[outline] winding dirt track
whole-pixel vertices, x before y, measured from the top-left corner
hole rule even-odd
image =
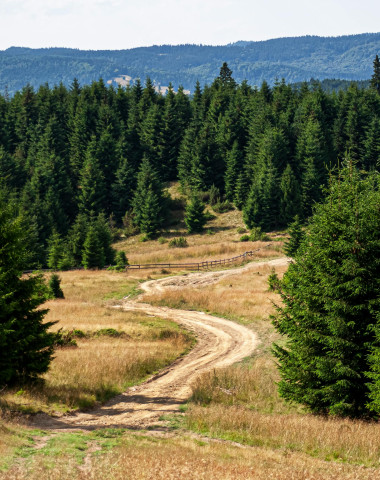
[[[34,417],[32,424],[42,429],[49,429],[57,431],[78,429],[87,430],[104,427],[146,428],[155,424],[161,415],[178,411],[179,406],[191,395],[191,384],[200,373],[229,365],[241,360],[252,353],[258,342],[256,334],[248,328],[230,321],[200,312],[173,309],[165,307],[157,307],[137,301],[125,299],[117,308],[132,311],[140,311],[151,315],[173,320],[196,334],[197,344],[187,355],[179,359],[158,374],[139,386],[130,388],[122,394],[115,397],[104,405],[88,413],[79,413],[56,418],[41,414]],[[212,284],[227,276],[255,268],[259,265],[279,266],[288,263],[287,257],[275,260],[248,264],[243,267],[216,272],[205,272],[189,274],[145,282],[141,287],[147,293],[194,286],[198,287]]]

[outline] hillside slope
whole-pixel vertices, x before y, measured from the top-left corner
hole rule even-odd
[[[251,85],[260,84],[264,79],[271,83],[277,78],[284,78],[288,82],[297,82],[315,78],[319,79],[334,78],[353,80],[367,79],[371,76],[373,59],[380,49],[380,33],[363,34],[337,37],[322,37],[312,36],[281,38],[257,42],[240,42],[223,46],[182,45],[174,46],[167,45],[136,48],[127,50],[99,51],[86,51],[62,48],[35,49],[12,47],[0,53],[0,89],[2,93],[7,86],[10,95],[28,83],[35,87],[46,82],[52,85],[62,82],[67,86],[75,76],[82,85],[102,77],[106,82],[126,74],[134,79],[149,76],[158,84],[167,86],[170,81],[177,87],[180,83],[187,89],[193,90],[195,82],[210,83],[218,75],[221,64],[227,61],[238,83],[246,78]]]

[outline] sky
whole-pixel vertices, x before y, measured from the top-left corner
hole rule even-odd
[[[241,40],[263,40],[280,37],[309,35],[332,36],[380,31],[380,0],[374,0],[250,0],[85,0],[0,0],[0,51],[14,45],[34,48],[45,47],[66,47],[95,50],[104,49],[124,49],[151,45],[192,43],[197,44],[222,45]]]

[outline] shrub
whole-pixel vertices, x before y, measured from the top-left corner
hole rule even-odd
[[[158,238],[158,243],[160,244],[164,244],[168,242],[169,241],[165,238],[161,236],[161,237]]]
[[[124,270],[125,268],[129,263],[124,251],[119,251],[116,253],[115,262],[116,260],[115,270],[120,271]]]
[[[183,248],[188,247],[188,243],[185,237],[179,237],[177,238],[173,238],[169,243],[169,248]]]
[[[252,229],[249,237],[251,241],[266,241],[270,239],[264,232],[262,232],[260,227],[253,227]]]
[[[241,237],[240,238],[240,242],[248,242],[250,240],[250,236],[247,234],[246,234]]]
[[[220,203],[220,192],[218,188],[214,185],[212,185],[209,191],[209,201],[211,206],[213,206],[219,203]]]
[[[280,292],[280,288],[281,284],[280,285],[280,280],[274,268],[273,269],[272,267],[271,272],[268,278],[269,291],[275,292],[278,293]]]

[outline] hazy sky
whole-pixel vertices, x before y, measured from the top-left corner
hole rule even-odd
[[[0,50],[13,46],[41,47],[60,46],[84,49],[122,49],[155,44],[179,44],[183,43],[224,44],[240,40],[260,40],[288,36],[313,35],[330,36],[380,31],[380,0],[188,0],[0,0]]]

